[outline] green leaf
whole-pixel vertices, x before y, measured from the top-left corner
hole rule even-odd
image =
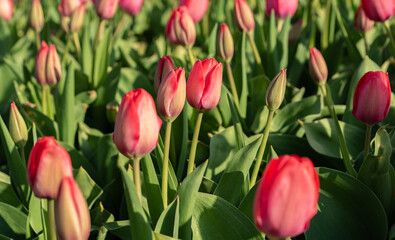
[[[82,41],[82,50],[81,54],[82,60],[82,64],[81,62],[83,72],[91,79],[92,77],[92,66],[93,58],[92,47],[91,47],[89,31],[90,31],[89,24],[86,24],[83,30]]]
[[[208,53],[207,58],[211,58],[215,57],[216,51],[217,39],[218,23],[215,23],[215,24],[211,31],[209,36],[206,41],[206,45],[208,46]]]
[[[80,188],[82,193],[87,201],[89,208],[90,209],[98,198],[103,194],[103,190],[93,181],[85,170],[81,167],[80,167],[74,177]]]
[[[105,29],[103,35],[103,37],[99,42],[96,49],[93,50],[95,51],[94,58],[94,62],[93,81],[93,87],[96,89],[100,86],[106,77],[107,73],[107,68],[109,60],[108,47],[109,42],[112,35],[111,33],[112,29],[110,26],[109,28]]]
[[[105,78],[103,83],[98,87],[97,92],[97,98],[95,102],[96,107],[97,106],[104,105],[112,101],[113,101],[114,98],[116,94],[117,89],[121,74],[121,68],[119,67],[115,67]]]
[[[239,108],[240,115],[244,118],[246,116],[247,108],[248,84],[247,86],[247,71],[246,48],[246,34],[244,31],[240,37],[239,37],[237,45],[235,50],[236,54],[235,59],[236,57],[236,62],[234,72],[234,78],[236,87],[240,101]]]
[[[282,51],[280,52],[278,52],[280,61],[279,64],[280,69],[286,69],[288,65],[288,52],[289,36],[289,32],[291,27],[290,18],[292,18],[288,15],[283,24],[282,29],[278,36],[278,42],[281,47],[278,49]]]
[[[130,221],[128,220],[123,220],[121,221],[111,222],[104,224],[104,227],[110,232],[121,239],[131,239],[130,225]]]
[[[238,150],[244,147],[245,146],[244,135],[244,134],[238,113],[234,104],[232,100],[231,99],[229,92],[227,96],[227,97],[231,111],[233,124],[234,125],[236,145],[237,149]]]
[[[17,208],[21,208],[22,206],[21,202],[18,198],[12,187],[10,177],[6,174],[2,172],[0,172],[0,197],[1,195],[0,202],[2,202],[11,205]]]
[[[41,199],[38,198],[33,195],[35,194],[32,194],[30,198],[29,207],[29,211],[27,220],[30,226],[36,234],[40,234],[39,233],[44,231],[43,223],[45,220],[41,217],[43,217],[42,212],[41,203]]]
[[[162,213],[155,227],[155,232],[156,232],[167,235],[173,236],[174,238],[178,238],[179,222],[179,199],[177,196],[176,198]]]
[[[25,233],[26,232],[26,228],[27,216],[18,209],[10,205],[0,202],[0,234],[14,238],[21,239]]]
[[[92,226],[94,226],[98,228],[98,235],[97,239],[106,239],[107,234],[108,230],[107,228],[103,227],[105,223],[112,222],[114,221],[114,217],[110,212],[105,209],[104,208],[101,202],[100,202],[99,206],[92,210],[91,211],[91,220]]]
[[[31,125],[33,121],[36,124],[37,130],[40,136],[52,136],[56,137],[57,135],[57,130],[55,126],[55,123],[48,117],[39,111],[26,105],[22,105],[23,109],[26,114],[23,114],[25,120],[26,119]]]
[[[253,219],[253,208],[255,197],[256,192],[260,182],[260,181],[261,180],[257,181],[255,185],[251,188],[247,194],[241,202],[238,208],[241,212],[243,212],[251,221],[255,221]]]

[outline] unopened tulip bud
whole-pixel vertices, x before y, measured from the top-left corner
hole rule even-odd
[[[216,107],[220,101],[222,81],[222,75],[223,71],[222,64],[217,62],[213,57],[212,59],[198,60],[195,63],[192,68],[188,78],[186,92],[187,90],[187,100],[190,105],[194,108],[201,110],[210,110]]]
[[[96,12],[98,16],[102,19],[111,19],[115,14],[117,10],[118,4],[118,0],[92,0],[95,6]]]
[[[281,0],[266,0],[266,15],[270,17],[272,10],[274,10],[275,16],[278,18],[285,18],[289,15],[291,17],[294,15],[297,9],[298,5],[298,0],[288,0],[285,2]]]
[[[219,54],[223,60],[224,59],[226,62],[230,62],[233,56],[234,52],[234,44],[232,35],[226,23],[222,23],[220,27],[220,31],[218,33],[218,39],[217,37],[218,43],[218,48]]]
[[[200,21],[203,17],[209,5],[209,0],[180,0],[179,5],[180,6],[186,6],[192,18],[195,23]]]
[[[125,12],[133,16],[135,16],[139,13],[143,3],[143,0],[120,0],[119,4],[121,9]]]
[[[91,227],[90,215],[87,203],[78,185],[71,176],[63,178],[60,186],[59,193],[56,200],[55,211],[55,218],[57,235],[63,240],[85,240],[89,238]]]
[[[43,40],[42,45],[38,53],[36,58],[35,71],[35,75],[38,82],[42,85],[49,85],[53,86],[60,80],[61,76],[61,66],[58,54],[54,45],[48,46]]]
[[[78,32],[81,28],[83,24],[86,10],[86,8],[85,4],[81,4],[74,12],[71,17],[70,22],[70,31],[73,32]]]
[[[395,2],[392,0],[361,0],[361,5],[364,11],[368,18],[374,21],[384,22],[386,20],[390,18],[394,15],[395,9]]]
[[[11,104],[10,113],[9,126],[10,134],[14,142],[18,148],[23,148],[25,145],[28,139],[28,134],[26,124],[24,120],[14,102]]]
[[[253,14],[246,0],[235,0],[234,13],[236,21],[238,28],[242,31],[249,32],[254,29],[255,25],[255,22]]]
[[[356,29],[362,32],[368,32],[374,25],[374,21],[373,21],[367,17],[362,7],[359,7],[355,15],[355,23],[354,25]]]
[[[180,45],[185,46],[191,46],[194,44],[196,37],[196,31],[194,23],[190,15],[188,10],[184,5],[175,9],[172,14],[166,26],[165,33],[167,37],[171,43]]]
[[[14,8],[12,0],[0,0],[0,18],[8,22],[12,17],[13,15]]]
[[[353,104],[353,108],[352,112],[355,117],[360,121],[368,125],[374,125],[382,121],[387,115],[389,111],[391,100],[391,89],[389,81],[388,74],[381,71],[375,72],[368,72],[362,76],[357,85],[354,93]]]
[[[323,84],[327,81],[328,75],[328,71],[327,66],[325,60],[320,52],[320,51],[315,48],[310,48],[309,70],[310,75],[313,80],[318,84]]]
[[[51,137],[44,137],[37,140],[30,153],[29,160],[27,168],[28,182],[35,196],[39,198],[46,198],[55,199],[58,195],[60,185],[63,178],[68,176],[73,177],[71,161],[69,154],[64,148],[57,144],[55,138]]]
[[[58,10],[60,14],[60,15],[65,16],[71,16],[78,7],[82,4],[81,0],[61,0],[61,2],[59,6],[58,5]]]
[[[182,68],[178,68],[174,70],[167,74],[167,75],[162,82],[159,87],[157,95],[157,99],[158,111],[161,116],[168,121],[172,121],[178,117],[184,107],[186,95],[186,87],[185,70]]]
[[[273,111],[277,110],[280,106],[283,100],[285,95],[286,85],[287,81],[286,80],[286,70],[281,70],[274,78],[271,82],[267,89],[266,94],[266,104],[269,110]]]
[[[40,0],[33,0],[32,3],[30,12],[30,16],[29,21],[30,25],[33,29],[37,31],[41,31],[43,27],[44,23],[44,18],[42,6],[40,2]]]
[[[303,22],[303,18],[300,19],[292,25],[292,27],[289,33],[289,42],[292,43],[296,42],[299,38],[300,34],[302,30]]]
[[[61,14],[61,25],[62,29],[65,33],[69,33],[70,31],[70,22],[71,20],[69,16],[62,16]]]
[[[156,92],[157,92],[160,84],[167,75],[167,74],[173,70],[174,70],[174,65],[170,57],[169,56],[165,56],[161,58],[160,58],[157,65],[154,80],[154,87]]]

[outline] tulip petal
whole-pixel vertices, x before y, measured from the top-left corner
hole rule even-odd
[[[186,95],[188,103],[194,108],[200,109],[201,107],[201,101],[200,101],[205,87],[204,70],[202,66],[202,62],[201,60],[197,60],[193,66],[189,76],[188,79],[186,89]]]
[[[221,93],[222,79],[222,75],[223,71],[221,62],[211,69],[211,71],[207,74],[205,87],[203,93],[200,104],[201,105],[203,109],[209,110],[215,108],[218,104],[220,100]]]

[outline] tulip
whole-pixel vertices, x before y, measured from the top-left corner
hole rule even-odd
[[[61,182],[64,177],[73,177],[71,161],[70,157],[67,151],[57,143],[54,137],[44,137],[39,139],[33,147],[30,154],[27,168],[28,182],[36,197],[54,199],[58,196],[58,192]]]
[[[315,48],[310,48],[309,70],[310,75],[313,80],[318,84],[324,84],[327,80],[328,75],[328,71],[327,66],[325,60],[320,52],[320,51]]]
[[[289,14],[291,18],[295,13],[297,9],[298,5],[298,0],[285,0],[287,1],[281,0],[266,0],[266,15],[270,17],[272,10],[274,10],[275,16],[278,18],[286,18]]]
[[[218,48],[219,54],[223,60],[224,59],[227,63],[228,61],[229,63],[233,56],[234,52],[234,46],[232,34],[231,34],[229,29],[226,23],[222,23],[220,27],[220,31],[218,33]]]
[[[43,27],[44,23],[44,18],[42,6],[40,2],[40,0],[33,0],[32,3],[31,8],[29,21],[30,25],[33,29],[37,31],[41,31]]]
[[[369,72],[365,73],[359,81],[356,87],[353,100],[353,108],[352,112],[355,117],[360,121],[368,125],[373,125],[378,123],[382,121],[387,115],[389,111],[391,99],[391,89],[389,81],[388,74],[381,71],[375,72]]]
[[[174,70],[174,65],[170,57],[169,56],[165,56],[161,58],[160,58],[158,62],[155,74],[154,81],[154,87],[156,92],[157,92],[160,84],[167,75],[167,74],[173,70]]]
[[[196,37],[196,31],[194,23],[192,18],[189,13],[187,8],[184,5],[175,9],[172,14],[166,26],[165,33],[167,37],[171,43],[186,46],[191,46],[194,44]]]
[[[150,94],[143,89],[138,89],[136,90],[132,90],[123,97],[116,117],[114,130],[113,141],[120,152],[124,155],[130,158],[140,158],[149,153],[155,148],[158,142],[158,136],[162,121],[157,115],[154,101]]]
[[[23,148],[25,145],[28,139],[28,133],[25,121],[24,120],[14,102],[11,103],[10,113],[9,126],[10,134],[14,142],[17,146],[19,148]]]
[[[78,32],[81,28],[83,24],[86,10],[86,8],[85,4],[81,4],[74,12],[71,17],[70,24],[70,31],[73,32]]]
[[[64,16],[71,16],[77,8],[81,6],[82,3],[81,0],[61,0],[61,4],[58,6],[58,10],[61,15]]]
[[[42,85],[48,85],[48,84],[52,86],[56,84],[60,80],[61,76],[61,67],[60,62],[55,46],[53,45],[48,46],[45,41],[42,41],[42,46],[38,53],[36,58],[35,71],[35,75],[38,82]]]
[[[209,4],[209,0],[180,0],[179,5],[180,6],[186,6],[192,18],[195,23],[200,21],[203,17],[205,13],[208,8]]]
[[[178,68],[171,71],[164,79],[160,85],[158,91],[157,97],[158,111],[163,118],[168,121],[173,121],[181,112],[184,106],[186,94],[186,89],[185,70],[182,68]]]
[[[395,2],[392,0],[361,0],[362,7],[367,17],[372,20],[375,21],[383,22],[393,16],[395,11]]]
[[[13,4],[12,0],[0,0],[0,18],[8,22],[12,17],[13,15]]]
[[[213,57],[212,59],[198,60],[195,63],[192,68],[188,78],[186,91],[187,99],[188,103],[194,108],[201,110],[208,110],[212,109],[216,107],[220,100],[222,81],[222,64],[217,62]]]
[[[266,104],[269,110],[269,111],[273,111],[277,110],[280,106],[283,100],[285,95],[286,85],[287,81],[286,80],[286,70],[281,70],[274,78],[271,82],[267,89],[266,94]]]
[[[61,240],[81,240],[88,239],[90,234],[91,226],[90,215],[87,203],[79,187],[72,177],[65,177],[62,181],[60,186],[59,193],[56,200],[55,211],[55,218],[57,234]]]
[[[234,13],[237,25],[240,30],[243,31],[249,32],[254,29],[255,25],[255,22],[253,14],[246,0],[235,0],[234,11]]]
[[[374,25],[374,21],[370,20],[366,15],[362,7],[359,7],[355,15],[355,21],[354,25],[357,30],[363,32],[368,32]]]
[[[299,235],[308,229],[311,218],[317,213],[317,206],[319,194],[319,179],[313,164],[309,158],[296,156],[285,155],[271,160],[266,167],[256,193],[253,208],[254,221],[259,230],[265,233],[270,237],[275,238],[284,238]]]
[[[293,24],[291,30],[289,32],[289,42],[292,43],[296,42],[299,38],[300,34],[302,30],[303,24],[303,17]]]
[[[133,16],[136,16],[139,12],[142,6],[144,0],[120,0],[119,5],[120,3],[120,8],[127,13]]]
[[[111,19],[115,14],[117,10],[118,2],[118,0],[92,0],[95,6],[96,12],[98,16],[102,19]]]

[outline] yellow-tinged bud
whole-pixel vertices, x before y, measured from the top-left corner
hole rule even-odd
[[[28,139],[28,134],[26,125],[24,120],[14,102],[11,104],[10,113],[9,126],[10,134],[14,142],[17,146],[19,148],[20,148],[24,147]]]
[[[283,100],[285,95],[286,83],[286,70],[281,70],[274,78],[271,82],[266,92],[266,104],[269,110],[273,111],[277,110],[280,106]]]

